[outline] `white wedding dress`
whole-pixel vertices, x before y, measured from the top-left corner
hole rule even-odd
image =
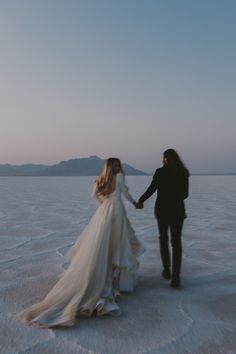
[[[90,317],[94,312],[98,315],[103,315],[107,314],[115,316],[119,316],[121,311],[116,301],[122,291],[132,292],[134,288],[136,274],[138,266],[137,256],[143,253],[144,249],[136,237],[127,217],[125,208],[121,198],[122,193],[130,202],[134,201],[132,197],[129,193],[124,181],[124,176],[121,172],[116,175],[116,184],[114,192],[107,197],[97,196],[96,183],[92,194],[97,197],[100,203],[89,223],[85,228],[74,245],[70,250],[68,254],[71,262],[67,270],[64,271],[55,285],[42,301],[20,312],[17,317],[23,324],[34,325],[44,327],[67,326],[71,326],[75,323],[76,317]]]

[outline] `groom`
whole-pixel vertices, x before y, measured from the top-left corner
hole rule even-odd
[[[163,267],[162,276],[166,279],[171,279],[170,285],[174,288],[180,288],[180,277],[182,254],[181,236],[184,219],[186,218],[184,201],[188,196],[188,189],[189,185],[188,181],[189,177],[189,172],[174,149],[167,149],[163,155],[163,167],[156,170],[151,183],[143,195],[139,198],[139,202],[136,204],[136,208],[141,209],[143,208],[143,203],[157,190],[157,197],[155,205],[155,215],[157,219],[159,231],[159,238],[160,250]],[[168,229],[170,231],[172,250],[172,275],[170,271],[170,257],[169,250]]]

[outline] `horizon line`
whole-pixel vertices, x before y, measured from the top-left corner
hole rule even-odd
[[[51,167],[55,165],[59,164],[63,162],[67,162],[72,160],[87,159],[94,157],[98,158],[99,159],[104,161],[107,160],[96,155],[91,155],[87,157],[77,157],[71,158],[67,160],[58,160],[58,162],[50,164],[40,163],[36,163],[32,162],[20,164],[4,163],[0,162],[0,166],[4,166],[5,165],[13,167],[20,167],[28,165],[40,166],[44,166]],[[206,175],[204,176],[217,175],[236,175],[236,172],[193,172],[195,173],[190,173],[190,176],[197,176],[197,175],[201,176]],[[130,165],[130,163],[125,162],[122,164],[126,164],[135,169],[148,175],[153,175],[154,172],[148,172],[144,171],[138,167],[134,167],[133,165]],[[7,175],[3,176],[0,176],[1,177],[11,177],[9,176],[16,177],[24,177],[24,175],[19,176],[17,175]],[[25,175],[25,177],[27,176],[29,175]]]

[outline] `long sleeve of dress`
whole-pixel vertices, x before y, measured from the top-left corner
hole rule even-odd
[[[117,181],[119,184],[120,189],[122,193],[127,200],[132,203],[136,202],[135,201],[131,195],[130,194],[128,190],[128,188],[125,183],[125,179],[123,174],[122,173],[118,173],[120,174],[117,174]]]
[[[95,181],[92,191],[91,196],[96,199],[97,199],[97,201],[101,204],[103,200],[102,199],[98,194],[97,189],[97,185],[96,181]]]

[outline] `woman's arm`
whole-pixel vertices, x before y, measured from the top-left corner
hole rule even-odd
[[[94,183],[91,195],[93,198],[97,199],[100,204],[101,204],[103,200],[102,199],[98,194],[97,188],[97,184],[95,180],[95,183]]]
[[[117,173],[117,182],[118,182],[122,193],[128,201],[129,201],[133,204],[134,204],[135,206],[136,202],[131,195],[128,190],[128,188],[125,183],[125,179],[123,173],[119,173],[118,175]]]

